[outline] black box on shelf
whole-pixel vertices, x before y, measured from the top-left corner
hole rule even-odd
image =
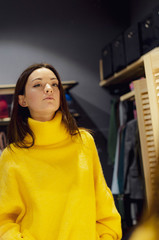
[[[159,16],[157,16],[157,9],[153,9],[155,10],[151,13],[145,18],[140,22],[141,41],[142,53],[143,54],[151,50],[155,47],[159,46],[159,29],[158,24]]]
[[[154,26],[155,30],[154,28],[156,39],[157,37],[157,44],[159,41],[159,5],[157,6],[153,9],[153,16]]]
[[[105,46],[102,50],[102,54],[103,68],[103,75],[104,79],[105,79],[112,75],[113,73],[112,57],[112,53],[111,44],[109,44]]]
[[[122,69],[126,66],[125,52],[124,43],[124,38],[123,34],[120,34],[117,38],[113,40],[111,46],[112,44],[112,50],[113,66],[113,71],[116,72],[120,71]]]
[[[125,52],[126,59],[126,63],[127,65],[131,63],[139,58],[140,58],[141,54],[141,41],[140,37],[139,24],[137,24],[130,26],[124,33]]]

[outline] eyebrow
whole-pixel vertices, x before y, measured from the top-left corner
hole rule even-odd
[[[38,77],[36,79],[35,77],[32,81],[32,82],[36,80],[42,80],[42,78]],[[56,78],[50,78],[50,80],[59,80]]]

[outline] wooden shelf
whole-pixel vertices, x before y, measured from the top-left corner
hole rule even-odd
[[[135,96],[135,91],[133,90],[125,94],[120,97],[120,101],[124,101],[132,98]]]
[[[5,125],[7,125],[10,121],[10,117],[6,117],[8,118],[1,118],[0,121],[0,126]]]
[[[150,53],[157,51],[155,50],[159,50],[159,48],[154,48],[154,49],[140,57],[139,59],[126,67],[122,70],[116,73],[115,73],[110,77],[106,79],[103,79],[103,66],[102,61],[101,59],[99,64],[100,72],[100,81],[99,85],[102,87],[109,87],[109,86],[121,83],[133,81],[142,77],[145,77],[144,61],[144,57],[148,54],[152,54]]]
[[[115,74],[107,79],[100,81],[100,86],[103,87],[103,86],[107,87],[113,84],[116,84],[128,81],[134,80],[138,78],[145,76],[144,69],[143,57],[142,57],[135,62],[129,65],[125,68],[119,72]]]
[[[5,95],[14,94],[15,84],[10,84],[12,85],[0,85],[0,95]]]
[[[67,91],[71,89],[77,85],[78,85],[78,82],[74,81],[62,81],[62,84],[65,91]]]

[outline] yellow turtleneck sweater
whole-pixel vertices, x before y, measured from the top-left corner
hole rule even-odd
[[[35,145],[30,149],[17,148],[11,145],[12,150],[6,148],[3,152],[0,159],[0,240],[95,240],[99,239],[106,240],[117,240],[121,239],[121,228],[120,217],[115,207],[113,198],[111,193],[105,182],[102,170],[93,138],[87,131],[80,130],[82,139],[77,135],[71,137],[62,122],[62,115],[59,110],[52,121],[45,122],[41,122],[29,119],[29,124],[35,135]]]

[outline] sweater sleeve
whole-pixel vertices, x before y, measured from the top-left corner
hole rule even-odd
[[[120,240],[122,236],[121,225],[121,218],[115,206],[113,196],[110,190],[107,185],[104,177],[103,172],[95,144],[93,139],[92,147],[93,149],[94,171],[94,181],[95,187],[96,207],[96,223],[97,239],[106,240]]]
[[[16,165],[14,163],[11,158],[11,154],[9,154],[9,150],[5,149],[2,154],[0,160],[0,239],[3,240],[36,240],[31,236],[29,236],[29,234],[26,229],[25,233],[21,233],[20,225],[20,221],[21,221],[25,214],[26,208],[25,210],[25,205],[22,199],[21,194],[19,191],[18,182],[15,172]]]

